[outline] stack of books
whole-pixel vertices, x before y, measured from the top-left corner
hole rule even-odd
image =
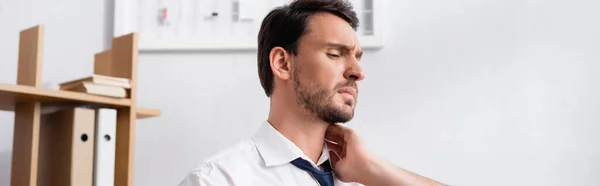
[[[123,98],[127,98],[127,89],[131,89],[131,84],[129,79],[123,78],[100,75],[95,74],[88,77],[62,83],[59,85],[61,90],[73,91],[91,94],[110,97]]]

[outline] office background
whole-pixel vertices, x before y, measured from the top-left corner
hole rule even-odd
[[[384,2],[387,22],[384,26],[385,47],[380,50],[366,51],[362,64],[368,77],[361,83],[359,102],[355,118],[349,125],[357,129],[374,152],[409,170],[454,185],[541,185],[550,186],[567,185],[590,186],[600,185],[600,100],[600,44],[599,1],[585,0],[562,1],[556,0],[463,0],[453,1],[431,0],[390,0]],[[138,106],[162,109],[161,117],[137,121],[134,160],[134,186],[175,185],[203,159],[221,149],[251,136],[268,114],[268,100],[264,95],[257,76],[255,52],[146,52],[139,55]],[[93,54],[109,47],[112,35],[113,1],[42,0],[0,1],[0,83],[15,83],[19,30],[43,23],[46,28],[42,79],[46,82],[59,82],[89,75],[93,69]],[[9,185],[13,122],[13,113],[0,112],[0,185]]]

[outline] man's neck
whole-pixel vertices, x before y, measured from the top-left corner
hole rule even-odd
[[[322,153],[324,142],[324,138],[325,132],[329,124],[326,123],[307,112],[302,107],[289,106],[298,104],[282,104],[278,105],[273,103],[271,105],[271,109],[268,120],[275,129],[301,149],[303,153],[315,163],[318,161]],[[283,107],[285,108],[278,108]]]

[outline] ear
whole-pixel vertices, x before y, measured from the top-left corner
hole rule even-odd
[[[291,77],[290,66],[290,61],[291,57],[290,55],[284,48],[280,47],[274,47],[270,52],[270,64],[274,77],[285,80],[287,80]]]

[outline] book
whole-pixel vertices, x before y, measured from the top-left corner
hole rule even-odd
[[[40,129],[38,174],[37,186],[54,186],[59,185],[72,186],[92,186],[94,149],[95,123],[95,112],[93,109],[72,107],[41,115]]]
[[[129,79],[116,77],[102,75],[94,74],[93,75],[86,77],[66,82],[60,84],[60,89],[67,90],[79,85],[83,82],[89,82],[101,85],[114,86],[120,87],[128,89],[131,88],[131,84]]]
[[[112,97],[123,98],[127,97],[127,92],[125,88],[116,86],[112,86],[100,84],[98,84],[90,82],[81,82],[78,84],[74,85],[68,89],[62,89],[65,90],[73,91],[97,95]]]
[[[95,143],[94,168],[93,186],[113,186],[114,182],[114,175],[116,139],[117,112],[115,109],[105,108],[99,108],[96,110]]]

